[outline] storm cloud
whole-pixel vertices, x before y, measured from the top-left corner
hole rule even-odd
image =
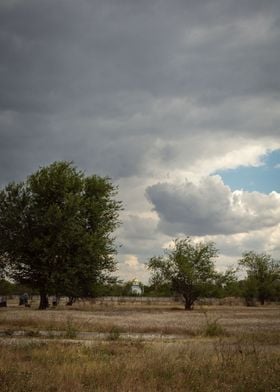
[[[169,197],[177,201],[177,195],[183,193],[182,206],[200,203],[203,186],[199,185],[192,198],[183,192],[193,192],[195,188],[180,188],[186,177],[194,183],[222,169],[261,165],[263,157],[270,151],[280,148],[280,85],[279,76],[280,30],[280,4],[278,0],[207,0],[202,2],[195,0],[147,0],[139,1],[117,0],[48,0],[41,2],[34,0],[1,0],[0,8],[0,185],[23,179],[40,166],[61,159],[71,160],[85,172],[110,176],[120,187],[120,197],[124,202],[123,227],[120,231],[120,242],[128,241],[134,231],[135,250],[131,245],[123,246],[121,252],[136,255],[142,263],[148,254],[163,246],[168,237],[165,233],[174,233],[187,226],[177,214],[169,218],[162,199]],[[220,214],[215,226],[211,217],[195,219],[188,229],[195,234],[238,233],[236,219],[244,217],[241,229],[247,231],[266,228],[279,217],[270,217],[270,203],[274,202],[272,196],[264,197],[262,219],[253,219],[246,225],[244,216],[228,207],[231,192],[220,184],[218,191],[225,192],[222,205],[228,224],[224,223]],[[143,238],[143,221],[153,219],[153,232],[147,231],[154,240],[148,241]],[[253,195],[242,194],[242,200],[248,204],[256,202]],[[161,220],[145,198],[146,187]],[[209,212],[216,216],[214,205],[210,203]],[[178,188],[177,194],[170,192],[171,187]]]

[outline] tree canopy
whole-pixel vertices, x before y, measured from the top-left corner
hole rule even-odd
[[[280,283],[280,263],[272,258],[271,255],[264,253],[257,253],[253,251],[244,252],[242,259],[238,262],[240,266],[244,267],[247,273],[247,278],[244,282],[243,293],[248,305],[256,298],[257,298],[262,305],[266,302],[265,301],[272,298],[279,293]]]
[[[214,258],[217,257],[218,251],[213,242],[203,242],[195,243],[188,237],[184,239],[175,239],[174,246],[166,250],[163,256],[152,257],[148,263],[148,267],[152,272],[152,284],[170,284],[173,291],[183,296],[186,310],[191,310],[196,299],[203,295],[207,292],[207,288],[213,283],[217,276],[214,266]]]
[[[39,290],[41,298],[40,308],[45,308],[47,304],[47,294],[53,293],[76,296],[85,295],[90,295],[94,283],[104,280],[115,268],[114,256],[116,249],[112,234],[119,223],[118,219],[121,203],[115,200],[117,189],[108,178],[94,175],[86,177],[83,172],[79,171],[69,162],[62,161],[54,163],[46,167],[41,168],[21,183],[11,183],[0,191],[0,258],[5,267],[6,275],[21,283]]]

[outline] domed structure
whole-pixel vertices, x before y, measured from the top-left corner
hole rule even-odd
[[[131,292],[132,294],[137,295],[142,295],[142,288],[141,288],[139,280],[136,278],[135,277],[132,281]]]

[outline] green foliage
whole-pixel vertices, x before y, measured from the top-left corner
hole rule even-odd
[[[245,268],[247,273],[247,279],[243,283],[243,295],[248,305],[253,304],[255,297],[263,305],[266,300],[272,299],[279,292],[280,280],[280,265],[279,261],[275,261],[271,256],[265,253],[259,254],[251,251],[244,253],[242,258],[239,262],[239,265]]]
[[[241,292],[240,283],[237,278],[236,274],[237,270],[230,268],[226,272],[222,273],[217,273],[214,281],[209,284],[205,294],[205,297],[223,298],[228,297],[241,297]]]
[[[114,296],[119,296],[123,295],[123,286],[120,282],[115,279],[115,281],[103,283],[104,282],[100,282],[94,286],[93,292],[93,296],[95,297]]]
[[[5,279],[0,279],[0,295],[19,295],[23,293],[27,293],[29,295],[38,294],[35,290],[31,290],[30,287],[25,286],[17,283],[13,283]]]
[[[121,208],[121,203],[115,200],[116,190],[108,178],[99,177],[94,175],[87,177],[68,162],[56,162],[48,166],[40,169],[29,177],[26,181],[18,184],[12,183],[0,191],[0,260],[5,260],[6,273],[18,282],[28,285],[40,291],[42,308],[46,307],[46,295],[54,293],[75,297],[91,295],[94,284],[100,281],[105,281],[109,273],[115,269],[114,253],[116,252],[112,233],[118,224],[118,213]]]
[[[157,284],[145,285],[144,288],[144,296],[147,297],[171,297],[173,294],[171,289],[170,284],[164,283],[166,284]]]
[[[152,257],[148,263],[148,267],[152,272],[152,284],[156,285],[169,284],[173,291],[183,296],[185,303],[185,309],[191,310],[196,299],[202,296],[205,296],[209,287],[215,280],[217,276],[217,272],[215,271],[213,258],[217,257],[218,252],[213,242],[205,242],[193,243],[189,237],[182,239],[178,239],[174,241],[174,247],[166,250],[164,256]]]
[[[256,299],[258,294],[257,283],[256,279],[255,279],[252,277],[247,277],[247,279],[241,281],[241,293],[244,299],[247,306],[256,306]]]
[[[12,295],[14,292],[14,287],[15,285],[8,281],[4,279],[1,279],[0,282],[0,295]]]

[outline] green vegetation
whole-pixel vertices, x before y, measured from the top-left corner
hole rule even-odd
[[[247,273],[247,279],[243,283],[243,295],[248,305],[253,305],[256,298],[263,306],[266,300],[279,299],[280,297],[280,262],[275,260],[269,255],[265,253],[259,254],[252,251],[243,254],[243,256],[239,263],[239,265],[245,268]]]
[[[218,275],[214,268],[214,263],[213,259],[217,256],[218,252],[213,242],[203,243],[205,242],[193,243],[188,236],[186,239],[179,240],[175,240],[174,247],[165,251],[165,255],[151,258],[148,264],[148,268],[153,272],[152,281],[153,284],[170,284],[173,291],[183,296],[186,310],[191,310],[196,299],[206,295],[208,289],[213,283]]]
[[[56,162],[48,166],[40,169],[21,183],[11,183],[0,191],[0,259],[7,276],[40,292],[40,309],[45,309],[48,305],[47,294],[66,295],[72,298],[92,295],[94,285],[98,282],[105,281],[109,273],[115,269],[115,262],[113,256],[116,250],[112,233],[118,224],[118,213],[121,208],[121,204],[115,200],[116,189],[107,178],[92,176],[87,177],[68,162]]]

